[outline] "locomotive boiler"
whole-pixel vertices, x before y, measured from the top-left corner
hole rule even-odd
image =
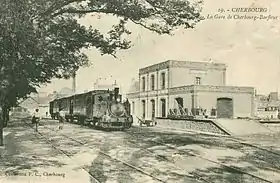
[[[64,112],[65,118],[67,122],[76,123],[83,125],[92,126],[97,128],[108,129],[119,129],[123,130],[131,127],[133,120],[130,110],[130,104],[128,100],[122,103],[122,95],[119,94],[119,88],[115,88],[112,90],[94,90],[86,93],[78,94],[54,100],[50,102],[50,114],[52,115],[53,119],[57,119],[59,110]]]

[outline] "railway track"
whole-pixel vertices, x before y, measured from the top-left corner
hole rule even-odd
[[[280,157],[280,153],[275,152],[271,149],[266,149],[268,148],[263,147],[253,144],[250,143],[243,140],[244,139],[236,138],[233,137],[229,139],[231,139],[231,140],[246,146],[261,150],[268,153],[273,154]]]
[[[71,155],[67,152],[59,148],[52,143],[52,141],[45,136],[40,132],[37,132],[36,136],[43,138],[52,148],[59,152],[63,154],[71,160],[72,160]],[[95,183],[103,183],[99,180],[97,179],[99,178],[97,178],[90,172],[84,168],[82,168],[83,170],[89,174],[93,181],[94,179]],[[36,129],[33,126],[25,122],[26,125],[33,129]]]
[[[265,179],[256,175],[246,172],[241,169],[237,167],[235,167],[218,162],[193,153],[189,152],[185,150],[178,149],[178,148],[174,146],[168,145],[166,143],[162,142],[151,141],[149,142],[155,143],[159,145],[165,146],[169,148],[173,149],[181,153],[196,157],[204,160],[221,166],[233,172],[236,172],[237,174],[241,174],[249,176],[256,180],[263,182],[273,183],[271,182],[273,181],[267,180]],[[199,177],[205,182],[212,182],[196,174],[192,174],[192,176]],[[162,159],[169,162],[174,163],[169,160],[161,156],[155,155]],[[150,154],[154,154],[153,152],[145,149],[142,150]],[[128,131],[124,132],[126,133],[133,136],[134,134],[128,132]],[[243,143],[243,145],[248,145],[245,143]],[[238,143],[241,143],[239,140]],[[237,140],[236,141],[237,143]]]
[[[245,146],[251,147],[256,149],[264,151],[268,153],[273,154],[280,157],[280,153],[276,152],[271,149],[267,149],[267,147],[261,147],[263,146],[253,144],[249,142],[247,142],[240,138],[229,136],[223,136],[222,138],[227,139],[232,141],[236,141],[235,142]],[[204,136],[208,136],[212,138],[214,137],[219,138],[221,138],[220,136],[216,136],[211,134],[205,134],[197,133],[202,135]]]
[[[147,140],[148,142],[156,144],[170,148],[175,150],[179,153],[181,153],[186,154],[190,156],[194,156],[196,157],[204,160],[221,166],[227,169],[237,173],[237,174],[241,174],[249,176],[253,178],[262,182],[273,183],[272,181],[266,179],[250,173],[244,171],[239,168],[227,165],[210,159],[196,154],[185,150],[179,149],[178,148],[178,147],[166,144],[163,140],[162,142],[151,140]],[[127,132],[126,133],[133,136],[135,134]],[[252,182],[254,182],[253,180]]]
[[[259,181],[264,182],[272,183],[272,181],[268,180],[265,179],[256,175],[246,172],[239,168],[224,164],[196,154],[189,152],[185,150],[179,149],[175,146],[169,145],[163,142],[153,141],[150,140],[150,142],[156,144],[170,148],[175,150],[179,152],[179,153],[183,153],[189,155],[189,156],[193,156],[218,165],[223,167],[236,173],[248,176],[254,179]],[[235,139],[231,138],[231,140],[232,140],[243,145],[244,145],[259,149],[275,155],[280,156],[280,154],[274,152],[255,145],[250,144],[246,142],[241,142],[240,139]],[[164,180],[159,180],[149,173],[144,171],[139,168],[125,162],[119,159],[116,160],[120,162],[121,162],[127,166],[136,169],[144,174],[149,176],[156,180],[161,181],[159,182],[164,182]],[[201,180],[199,181],[208,182],[212,182],[206,179],[205,179],[198,175],[192,174],[191,173],[191,177],[194,178]],[[71,137],[65,136],[67,135],[59,134],[78,143],[81,145],[86,145],[86,143],[84,143],[78,140]],[[108,154],[104,152],[99,152],[99,153],[104,155],[108,157],[108,158],[115,159]],[[143,149],[147,153],[155,155],[152,151],[147,150]],[[163,157],[156,155],[157,156],[162,159],[166,161],[171,162],[171,161]],[[134,136],[136,135],[127,131],[125,133],[129,134],[130,135]],[[53,130],[51,129],[49,128],[49,130]],[[49,127],[44,127],[47,128]]]
[[[145,175],[150,177],[155,180],[159,182],[164,182],[162,183],[168,182],[168,181],[160,179],[148,172],[147,172],[141,168],[133,165],[118,158],[113,157],[107,153],[103,151],[88,147],[86,148],[92,149],[96,151],[98,151],[99,154],[101,154],[110,159],[121,163],[126,166]],[[37,133],[42,137],[49,143],[53,146],[52,147],[58,150],[64,154],[68,157],[71,158],[71,153],[69,153],[66,151],[59,148],[53,144],[53,141],[52,141],[46,137],[43,133],[39,132]],[[195,180],[200,182],[213,183],[215,182],[208,181],[194,174],[188,174],[190,175],[185,174],[186,178]],[[59,136],[63,136],[63,137],[79,144],[85,146],[88,144],[86,143],[68,136],[63,134],[59,134]],[[100,181],[91,173],[85,169],[84,169],[95,181],[99,183],[102,181]],[[43,125],[44,128],[54,132],[56,132],[55,130],[50,128]],[[155,154],[147,150],[145,151],[149,153],[155,155]],[[159,156],[159,158],[161,158],[167,161],[167,160],[163,158]],[[33,128],[32,126],[28,124],[31,128]]]
[[[248,142],[245,142],[241,139],[232,137],[234,138],[230,139],[238,144],[245,146],[243,147],[246,147],[239,150],[245,154],[249,154],[248,153],[253,151],[258,152],[253,156],[256,158],[271,165],[273,168],[280,171],[280,163],[279,165],[280,159],[280,154],[276,152],[271,149],[267,149],[258,145],[252,144]],[[271,171],[275,171],[271,168],[267,168],[270,169]]]
[[[280,153],[276,152],[271,149],[267,149],[267,147],[263,147],[259,145],[253,144],[249,142],[247,142],[240,138],[230,136],[226,137],[226,136],[222,138],[229,140],[230,140],[239,144],[260,150],[270,154],[272,154],[279,157],[280,159]],[[210,136],[211,138],[216,137],[218,140],[220,137],[221,136],[216,136],[208,134],[202,134],[200,135],[206,136]]]

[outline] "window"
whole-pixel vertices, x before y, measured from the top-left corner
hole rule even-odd
[[[146,89],[145,84],[145,77],[142,77],[142,91],[145,91],[145,87]]]
[[[196,77],[195,83],[196,85],[200,85],[201,83],[201,78],[200,77]]]
[[[165,72],[161,73],[161,89],[165,89],[165,73],[163,73]]]
[[[153,75],[151,75],[151,90],[155,90],[155,76]]]

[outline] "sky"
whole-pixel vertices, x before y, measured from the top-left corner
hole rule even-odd
[[[82,92],[93,88],[93,84],[97,78],[103,78],[103,81],[108,83],[116,81],[121,85],[122,92],[127,92],[131,84],[132,78],[137,78],[139,68],[145,67],[150,65],[168,60],[203,61],[209,61],[218,62],[227,64],[227,85],[234,86],[254,86],[259,94],[267,94],[275,91],[280,90],[280,21],[274,20],[232,20],[206,19],[198,24],[194,29],[181,30],[176,30],[174,36],[163,35],[159,35],[133,24],[129,24],[128,28],[132,31],[131,39],[133,47],[128,50],[124,50],[117,53],[117,60],[111,56],[101,56],[99,52],[93,48],[86,51],[92,64],[89,68],[82,68],[78,71],[76,80],[77,92]],[[222,8],[227,9],[236,8],[257,7],[268,8],[269,12],[262,14],[265,15],[280,16],[280,1],[274,0],[204,0],[202,15],[217,14],[217,9]],[[91,25],[102,30],[107,30],[114,24],[118,23],[115,17],[107,16],[103,16],[99,19],[94,16],[87,16],[79,21],[85,25]],[[65,87],[71,88],[72,80],[53,80],[51,84],[41,87],[39,91],[51,93]],[[250,15],[253,13],[246,13]]]

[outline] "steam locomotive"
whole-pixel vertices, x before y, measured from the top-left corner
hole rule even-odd
[[[115,88],[112,90],[95,90],[85,93],[73,95],[66,97],[56,99],[50,102],[50,113],[53,119],[58,119],[60,110],[65,114],[65,118],[67,122],[76,123],[103,129],[118,129],[122,130],[130,128],[132,126],[133,120],[130,110],[130,104],[128,100],[122,103],[122,95],[119,94],[119,88]]]

